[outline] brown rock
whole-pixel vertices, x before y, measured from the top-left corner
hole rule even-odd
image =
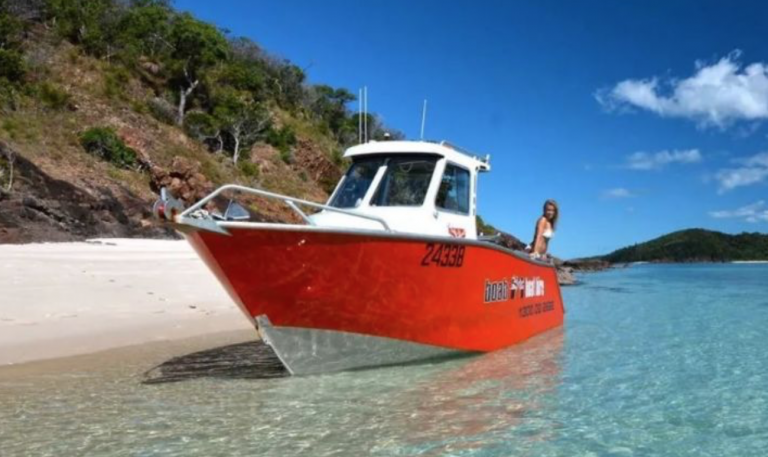
[[[575,285],[577,282],[575,277],[573,273],[573,269],[569,267],[557,267],[557,271],[558,281],[560,285]]]
[[[168,188],[174,196],[181,199],[185,204],[189,205],[201,199],[213,190],[213,184],[199,171],[200,165],[198,162],[177,156],[173,160],[169,169],[156,166],[151,168],[151,186],[154,191],[159,193],[160,189],[164,187]]]
[[[317,145],[311,141],[304,139],[300,139],[295,146],[292,165],[295,169],[306,171],[310,178],[321,184],[328,191],[332,189],[341,177],[341,171],[337,165],[333,163],[325,152]]]
[[[138,161],[141,167],[147,169],[151,169],[153,165],[150,155],[148,151],[150,148],[150,143],[140,131],[123,125],[118,131],[118,135],[125,143],[129,147],[136,151]]]

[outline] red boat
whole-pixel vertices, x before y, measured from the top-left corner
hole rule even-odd
[[[225,185],[183,212],[174,199],[163,197],[156,206],[156,212],[180,230],[292,374],[307,374],[411,362],[459,354],[480,353],[501,349],[563,324],[564,307],[554,266],[479,238],[475,224],[477,175],[490,169],[487,159],[477,158],[449,144],[418,141],[369,142],[348,149],[345,154],[353,163],[325,205],[237,185]],[[214,199],[232,191],[281,200],[297,212],[307,224],[285,224],[248,222],[249,214],[231,199],[224,214],[204,210]],[[301,207],[318,211],[311,215]]]

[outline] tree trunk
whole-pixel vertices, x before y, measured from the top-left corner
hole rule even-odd
[[[220,131],[216,135],[215,139],[216,138],[218,142],[218,149],[214,152],[218,154],[223,151],[224,145],[223,138]]]
[[[195,89],[199,83],[199,80],[194,80],[187,89],[180,89],[180,97],[177,116],[177,126],[183,126],[185,113],[185,110],[188,97]]]
[[[6,191],[11,192],[13,184],[14,178],[14,168],[15,156],[13,152],[7,151],[7,159],[9,170],[9,175],[8,182],[6,186]]]
[[[238,161],[239,157],[240,149],[240,129],[236,127],[233,131],[234,144],[233,161],[236,165]]]

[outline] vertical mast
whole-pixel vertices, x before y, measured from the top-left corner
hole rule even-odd
[[[363,92],[362,88],[359,88],[358,105],[358,144],[362,143],[362,137],[363,133],[362,124],[363,117],[362,110],[362,102]]]
[[[426,119],[427,105],[427,101],[425,98],[423,105],[422,118],[420,134],[420,138],[423,142],[424,138],[425,124]]]
[[[367,86],[364,86],[363,91],[363,101],[364,121],[363,119],[364,142],[367,143],[368,141],[368,103],[367,90]]]

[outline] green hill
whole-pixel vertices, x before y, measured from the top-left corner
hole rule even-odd
[[[612,263],[621,263],[645,261],[650,262],[714,262],[768,260],[768,235],[757,233],[744,233],[733,235],[702,229],[688,229],[671,233],[649,241],[620,249],[601,257]]]
[[[166,187],[189,204],[220,184],[233,182],[316,201],[326,200],[345,166],[341,151],[357,142],[358,114],[350,109],[356,90],[310,83],[304,70],[286,59],[270,53],[249,38],[239,37],[173,8],[170,0],[0,0],[0,242],[61,241],[97,236],[171,236],[153,224],[149,211],[160,187]],[[290,221],[296,215],[276,201],[245,201],[262,219]],[[371,139],[400,138],[401,133],[387,129],[375,114],[369,114],[368,127]]]

